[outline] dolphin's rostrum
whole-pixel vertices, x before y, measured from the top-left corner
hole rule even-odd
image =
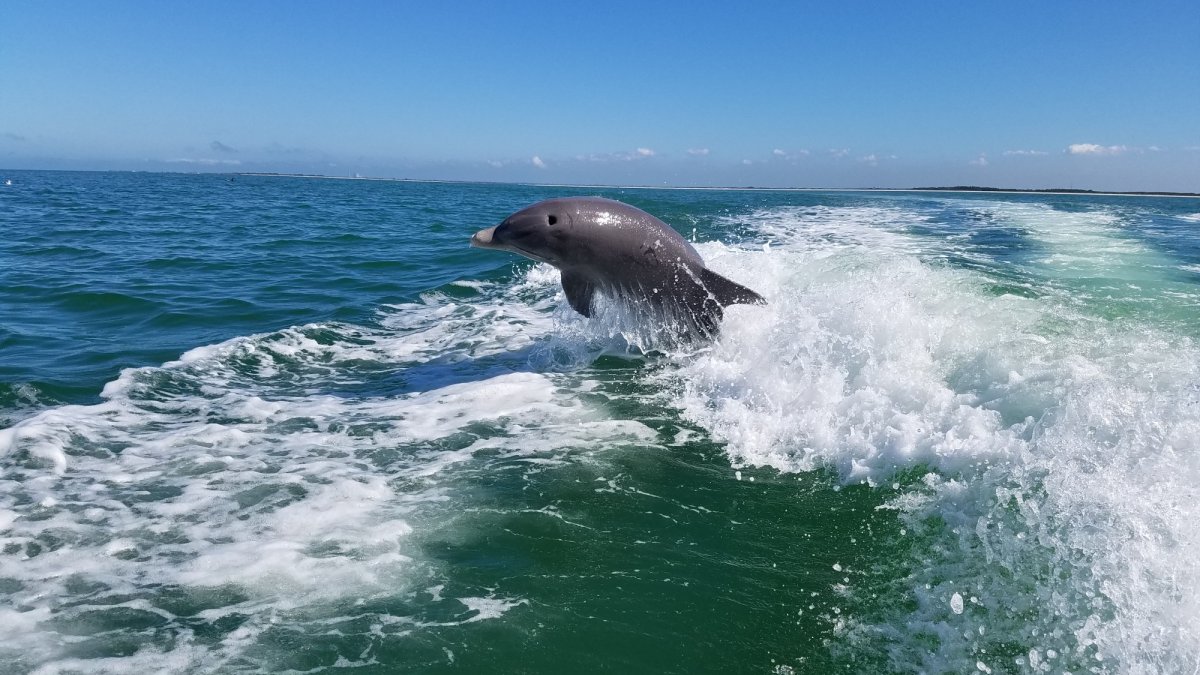
[[[595,293],[600,293],[639,314],[670,323],[682,337],[715,337],[725,306],[733,304],[762,304],[766,301],[755,292],[707,269],[698,253],[680,234],[656,217],[622,202],[601,198],[581,197],[544,200],[514,213],[498,225],[475,233],[470,242],[476,247],[509,251],[555,266],[561,271],[562,284],[571,307],[584,316],[593,315]]]

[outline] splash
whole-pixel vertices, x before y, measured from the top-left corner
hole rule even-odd
[[[773,241],[766,254],[711,245],[701,249],[714,264],[766,291],[769,307],[731,309],[720,342],[664,379],[680,389],[683,413],[725,441],[732,464],[798,472],[832,467],[843,481],[899,489],[889,506],[903,513],[911,558],[894,570],[897,584],[861,590],[857,615],[837,619],[838,649],[874,655],[894,671],[960,672],[972,667],[1137,672],[1177,672],[1200,664],[1200,565],[1189,551],[1200,550],[1200,536],[1192,525],[1200,514],[1200,351],[1188,336],[1141,322],[1109,320],[1055,292],[1036,298],[996,291],[989,275],[949,268],[913,254],[930,250],[906,233],[927,215],[870,208],[760,211],[747,220]],[[1044,265],[1146,270],[1147,251],[1114,233],[1112,213],[1072,214],[994,206],[996,218],[1018,217],[1044,239]]]
[[[279,630],[310,630],[344,614],[348,623],[403,627],[402,632],[494,620],[528,603],[524,598],[496,598],[451,579],[412,542],[414,535],[442,528],[474,498],[477,476],[491,472],[533,472],[568,463],[597,444],[653,442],[655,434],[636,422],[607,419],[573,393],[590,385],[570,367],[596,359],[596,345],[555,334],[551,278],[538,269],[510,288],[476,284],[471,303],[433,292],[420,303],[385,308],[376,328],[333,323],[308,325],[195,349],[160,367],[127,370],[105,387],[101,404],[48,409],[0,432],[0,454],[6,466],[0,498],[0,574],[10,609],[3,610],[0,653],[25,668],[54,671],[175,669],[274,668],[283,662],[269,647]],[[94,657],[113,648],[107,640],[124,629],[134,648],[128,656]],[[460,595],[412,601],[436,582]]]

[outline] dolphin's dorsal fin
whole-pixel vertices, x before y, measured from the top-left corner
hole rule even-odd
[[[700,278],[707,290],[722,307],[734,304],[766,304],[766,300],[754,291],[728,279],[706,268],[701,268],[700,273]]]
[[[562,285],[569,303],[574,310],[586,317],[592,317],[592,302],[595,291],[595,285],[581,275],[563,270],[561,277]]]

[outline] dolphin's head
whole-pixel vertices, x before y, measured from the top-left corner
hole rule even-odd
[[[479,231],[471,238],[471,245],[475,247],[510,251],[535,260],[560,267],[568,262],[570,257],[570,233],[573,223],[573,212],[567,199],[551,199],[532,205],[513,214],[496,226]]]

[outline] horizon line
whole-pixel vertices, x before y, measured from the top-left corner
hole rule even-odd
[[[1084,188],[1002,188],[966,185],[927,187],[888,188],[884,187],[808,187],[725,186],[715,185],[700,186],[586,183],[549,183],[522,181],[502,181],[372,176],[345,176],[310,173],[248,171],[186,171],[131,169],[0,169],[0,171],[79,173],[131,173],[298,178],[452,184],[507,185],[535,187],[664,190],[836,192],[947,192],[981,194],[1027,194],[1105,196],[1130,196],[1200,198],[1200,193],[1194,192],[1148,190],[1124,191],[1101,191]]]

